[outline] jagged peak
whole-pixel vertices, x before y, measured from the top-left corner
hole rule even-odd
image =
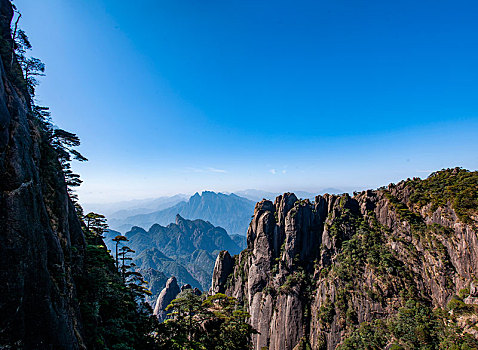
[[[167,281],[166,283],[166,287],[170,286],[175,284],[178,285],[177,282],[177,280],[175,276],[171,276]]]
[[[168,316],[165,310],[172,300],[174,300],[181,290],[178,284],[175,276],[171,276],[167,281],[165,286],[158,297],[155,306],[153,314],[157,316],[160,321],[164,320]]]
[[[294,193],[288,192],[276,197],[275,204],[277,211],[278,209],[278,212],[280,207],[285,214],[290,211],[298,200],[297,196]]]
[[[187,220],[183,218],[180,214],[176,214],[175,221],[176,225],[180,225],[182,223],[186,221]]]
[[[269,200],[263,199],[263,200],[257,203],[256,204],[254,212],[263,211],[275,211],[275,208],[273,203]]]

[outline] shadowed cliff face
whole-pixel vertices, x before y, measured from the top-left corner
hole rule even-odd
[[[211,292],[223,291],[243,301],[250,314],[251,325],[261,333],[254,336],[254,349],[303,349],[306,345],[314,349],[334,349],[362,322],[391,317],[410,297],[431,306],[445,307],[450,298],[472,282],[478,272],[477,207],[471,207],[466,216],[457,217],[455,201],[446,199],[437,205],[421,194],[426,180],[413,179],[375,191],[365,191],[354,196],[317,196],[314,203],[299,201],[294,194],[288,193],[276,198],[275,203],[264,201],[257,203],[248,232],[248,248],[235,257],[232,268],[228,254],[219,254],[214,273]],[[453,183],[454,172],[463,174],[464,170],[453,169],[445,172],[445,178]],[[477,174],[473,173],[475,178],[474,191],[478,187]]]
[[[158,317],[161,322],[166,318],[167,314],[165,310],[172,300],[174,300],[181,291],[180,287],[178,286],[176,278],[173,276],[168,279],[165,286],[158,297],[156,301],[154,311],[154,315]]]
[[[81,273],[85,246],[83,234],[72,203],[68,197],[62,170],[57,160],[53,161],[48,155],[51,149],[35,120],[29,114],[30,106],[20,88],[11,82],[12,70],[7,48],[11,47],[10,21],[14,13],[8,0],[0,0],[0,24],[2,52],[0,59],[0,258],[0,348],[8,347],[32,349],[54,348],[59,349],[77,349],[82,347],[81,328],[78,323],[79,311],[75,296],[74,276]]]

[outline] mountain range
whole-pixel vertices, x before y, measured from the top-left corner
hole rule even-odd
[[[0,0],[0,214],[0,349],[48,350],[189,348],[274,350],[437,349],[478,349],[478,171],[452,168],[434,172],[427,179],[413,178],[376,189],[349,194],[316,196],[313,202],[291,193],[280,194],[274,201],[262,200],[244,217],[250,201],[235,195],[206,193],[195,195],[179,207],[185,214],[178,216],[178,207],[169,212],[176,223],[160,226],[152,216],[148,231],[139,227],[128,228],[129,245],[137,251],[134,261],[156,295],[172,274],[205,289],[212,280],[209,299],[190,293],[175,306],[188,305],[175,314],[176,322],[156,325],[142,301],[143,285],[139,275],[120,273],[102,238],[103,225],[85,216],[73,190],[80,180],[70,169],[69,157],[82,158],[73,145],[79,145],[76,135],[53,127],[46,108],[34,105],[35,75],[42,75],[40,62],[23,54],[30,45],[24,31],[12,33],[12,17],[18,22],[21,16],[9,0]],[[138,202],[127,210],[152,210],[148,215],[180,204],[164,198],[148,207]],[[222,222],[184,219],[186,215],[220,215]],[[212,346],[203,346],[191,330],[192,323],[203,330],[198,335],[211,338]],[[228,236],[226,230],[243,234],[244,225],[248,226],[246,248],[240,252],[245,236]],[[235,338],[250,338],[251,344],[238,345]],[[112,230],[106,233],[106,240],[110,240],[119,233]],[[200,318],[214,314],[214,318]]]
[[[246,189],[248,190],[235,191],[234,193],[239,196],[249,199],[255,202],[258,202],[264,199],[272,200],[283,193],[279,192],[271,192],[254,189]],[[341,189],[329,187],[331,188],[324,188],[318,192],[296,191],[292,191],[298,198],[314,200],[316,195],[320,194],[320,195],[328,193],[331,194],[336,194],[345,193]]]
[[[154,224],[167,225],[175,220],[176,215],[179,214],[183,217],[189,219],[201,219],[211,222],[213,225],[222,227],[230,234],[234,234],[245,235],[252,214],[254,209],[255,202],[245,198],[232,194],[217,193],[209,191],[205,191],[200,194],[197,193],[190,197],[188,201],[182,201],[173,206],[165,209],[143,214],[134,215],[127,217],[109,219],[109,224],[112,229],[122,232],[129,231],[131,227],[136,226],[148,229]]]
[[[147,231],[140,227],[135,226],[125,234],[129,241],[124,243],[136,252],[133,257],[133,262],[136,266],[137,271],[141,272],[149,283],[148,287],[153,295],[147,299],[151,303],[155,300],[169,277],[175,276],[180,285],[189,284],[202,290],[209,290],[215,261],[220,250],[226,250],[233,254],[238,254],[245,245],[245,236],[238,236],[233,239],[223,228],[215,226],[208,222],[201,220],[188,220],[176,214],[175,222],[165,226],[155,224]],[[119,232],[110,229],[105,235],[105,241],[109,250],[114,254],[115,250],[113,239]]]
[[[111,219],[119,219],[140,214],[145,214],[171,207],[182,201],[188,200],[189,196],[184,194],[177,194],[173,196],[164,196],[156,198],[140,199],[107,203],[90,203],[84,204],[84,210],[88,212],[92,211],[100,213]]]

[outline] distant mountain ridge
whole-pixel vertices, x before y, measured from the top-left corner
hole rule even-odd
[[[282,194],[281,192],[271,192],[254,189],[245,189],[247,190],[236,191],[233,193],[239,196],[246,198],[255,202],[258,202],[264,199],[273,200],[278,196]],[[298,198],[314,200],[317,195],[321,195],[326,193],[333,194],[340,194],[346,192],[342,190],[337,188],[325,188],[317,192],[299,191],[292,191]]]
[[[213,225],[222,227],[230,234],[235,234],[246,235],[251,216],[254,211],[255,202],[239,196],[235,194],[227,194],[204,191],[202,194],[196,193],[186,202],[180,202],[173,206],[168,208],[150,213],[135,215],[120,219],[111,218],[109,221],[111,228],[121,232],[125,232],[136,226],[147,229],[155,224],[166,225],[174,221],[177,214],[188,219],[199,219],[211,222]]]
[[[160,292],[169,277],[175,276],[180,284],[189,284],[202,290],[208,290],[212,279],[212,274],[216,257],[221,250],[226,250],[233,254],[237,254],[243,249],[227,233],[223,228],[215,226],[203,220],[187,220],[177,214],[175,222],[165,226],[155,224],[147,231],[140,227],[134,227],[124,235],[130,240],[125,244],[136,251],[133,261],[141,273],[146,272],[149,279],[150,288],[153,294],[148,301],[152,302]],[[107,241],[111,241],[111,239],[118,232],[111,230],[107,233]],[[114,246],[109,242],[109,249],[114,252]],[[242,245],[244,240],[237,240]]]
[[[175,222],[165,227],[158,224],[153,225],[148,232],[136,226],[130,231],[126,233],[126,237],[130,240],[129,245],[135,250],[140,251],[156,247],[164,254],[170,257],[180,257],[190,253],[197,249],[201,249],[211,253],[222,250],[227,250],[234,254],[240,252],[240,248],[231,238],[224,229],[220,227],[216,227],[210,223],[200,219],[194,220],[186,220],[177,213]]]
[[[108,217],[109,220],[114,219],[119,219],[135,215],[149,213],[171,207],[182,201],[188,200],[189,196],[185,194],[178,194],[171,196],[164,196],[156,198],[141,199],[108,203],[89,203],[83,204],[85,211],[99,212]]]

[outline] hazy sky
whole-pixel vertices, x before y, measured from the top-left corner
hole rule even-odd
[[[47,64],[47,74],[38,90],[39,103],[50,106],[57,125],[78,134],[82,140],[81,151],[90,161],[75,167],[85,181],[78,193],[82,202],[106,202],[204,190],[229,191],[252,188],[275,191],[296,190],[317,191],[327,186],[348,190],[381,186],[407,177],[424,176],[441,168],[459,166],[474,170],[478,168],[478,1],[434,1],[332,0],[327,1],[195,0],[81,0],[15,0],[23,15],[20,24],[27,31],[34,47],[33,53]]]

